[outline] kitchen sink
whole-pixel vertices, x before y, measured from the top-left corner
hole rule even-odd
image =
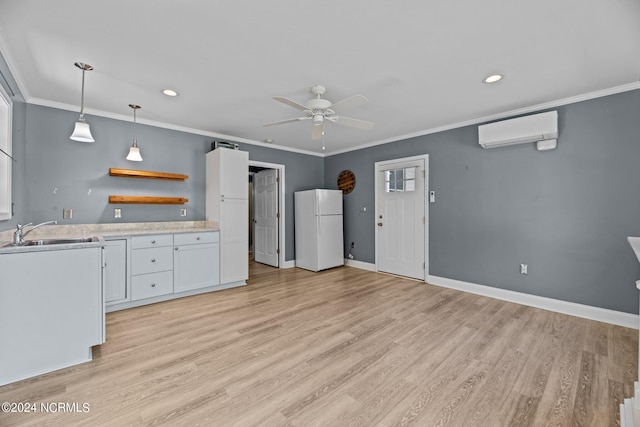
[[[49,239],[27,240],[21,246],[35,246],[52,245],[65,244],[82,243],[95,242],[99,240],[94,237],[86,237],[84,238],[71,238]]]
[[[96,237],[80,237],[76,238],[71,238],[41,239],[25,240],[22,244],[16,245],[12,243],[6,245],[3,247],[21,247],[57,245],[96,242],[100,240]]]

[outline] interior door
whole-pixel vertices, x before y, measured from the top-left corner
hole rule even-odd
[[[255,261],[276,267],[279,267],[278,244],[278,228],[279,224],[278,211],[278,169],[268,169],[259,172],[254,175],[254,255]]]
[[[425,280],[425,230],[426,224],[425,201],[425,162],[423,158],[414,160],[380,164],[376,165],[377,191],[376,195],[377,203],[376,223],[377,235],[377,266],[379,271]]]

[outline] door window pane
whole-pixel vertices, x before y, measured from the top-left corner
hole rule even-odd
[[[415,191],[415,187],[416,167],[410,167],[408,168],[394,169],[385,171],[385,192],[394,192]]]

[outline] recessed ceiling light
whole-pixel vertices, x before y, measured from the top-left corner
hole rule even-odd
[[[161,92],[164,94],[171,97],[174,97],[178,95],[178,92],[175,91],[171,89],[165,89]]]
[[[503,78],[503,75],[499,74],[492,74],[483,79],[483,82],[486,83],[495,83],[499,81]]]

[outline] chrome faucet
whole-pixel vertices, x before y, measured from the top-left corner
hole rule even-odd
[[[57,224],[57,221],[48,221],[36,225],[27,231],[23,232],[24,227],[32,225],[32,222],[24,225],[18,224],[17,229],[14,233],[13,245],[20,245],[24,244],[24,237],[35,229],[45,225],[53,224]]]

